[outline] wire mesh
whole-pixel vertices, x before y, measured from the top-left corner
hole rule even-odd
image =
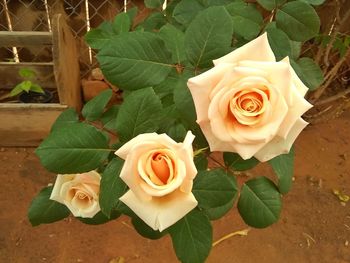
[[[96,67],[95,52],[86,45],[83,38],[87,31],[98,26],[103,20],[112,20],[116,14],[132,7],[137,6],[142,10],[144,1],[134,0],[43,0],[0,0],[0,31],[51,31],[50,18],[55,14],[60,13],[65,15],[68,24],[77,40],[77,48],[79,51],[79,58],[82,77],[86,76],[90,70]],[[9,61],[16,61],[16,57],[21,62],[47,62],[52,61],[52,52],[50,47],[40,46],[42,47],[0,47],[0,62]]]

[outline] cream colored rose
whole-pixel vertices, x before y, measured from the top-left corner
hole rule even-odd
[[[197,202],[191,191],[194,179],[197,173],[193,160],[193,154],[192,143],[194,139],[194,135],[189,131],[183,143],[177,143],[165,134],[148,133],[139,135],[128,142],[114,153],[126,161],[119,175],[125,183],[129,186],[130,190],[119,199],[124,203],[132,210],[147,224],[155,230],[162,231],[175,223],[197,206]]]
[[[299,134],[307,124],[300,116],[313,106],[303,98],[308,89],[298,77],[290,65],[288,57],[277,63],[269,45],[266,33],[256,39],[226,55],[214,61],[214,68],[190,79],[188,83],[195,105],[197,116],[197,122],[200,126],[209,144],[211,151],[237,152],[243,159],[248,159],[254,156],[261,161],[266,161],[280,154],[288,153],[293,143]]]
[[[90,172],[79,174],[61,174],[57,175],[57,178],[52,192],[50,198],[67,206],[74,216],[79,217],[87,218],[91,218],[95,216],[100,210],[99,201],[99,194],[100,182],[101,178],[100,174],[95,171],[90,171]]]

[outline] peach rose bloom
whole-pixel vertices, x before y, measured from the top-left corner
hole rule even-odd
[[[244,160],[254,157],[263,162],[267,161],[281,154],[288,153],[294,141],[307,124],[300,116],[313,106],[303,98],[308,89],[298,77],[292,68],[287,57],[277,63],[268,41],[266,33],[256,39],[220,58],[213,61],[215,66],[210,70],[188,80],[188,85],[194,101],[197,115],[197,122],[200,126],[209,144],[211,151],[237,152]]]
[[[60,174],[58,175],[51,194],[50,199],[66,205],[75,217],[91,218],[95,216],[100,210],[99,201],[99,194],[100,182],[101,178],[100,174],[95,171],[90,171],[90,172],[79,174]]]
[[[155,230],[162,231],[175,223],[197,206],[197,202],[191,191],[194,179],[197,173],[193,160],[193,154],[192,143],[195,137],[189,130],[183,143],[177,143],[165,134],[148,133],[139,135],[128,142],[114,153],[125,161],[119,177],[129,186],[130,190],[119,199],[130,208],[139,217],[148,225]]]

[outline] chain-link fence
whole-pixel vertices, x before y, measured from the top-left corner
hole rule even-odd
[[[143,1],[135,0],[0,0],[0,31],[51,31],[51,26],[50,19],[55,14],[60,13],[65,15],[67,22],[76,38],[79,52],[79,58],[82,76],[84,77],[92,68],[96,67],[96,61],[94,57],[94,50],[91,50],[85,43],[83,37],[90,28],[97,27],[103,20],[111,20],[118,13],[137,5],[142,11],[143,7]],[[0,62],[47,62],[52,61],[52,53],[50,47],[43,46],[37,47],[0,47]]]

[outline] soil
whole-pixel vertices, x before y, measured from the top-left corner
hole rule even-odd
[[[342,203],[333,192],[334,188],[350,196],[350,111],[338,119],[308,127],[299,137],[296,144],[295,180],[291,192],[284,197],[283,210],[279,222],[266,229],[251,229],[247,236],[234,236],[215,246],[208,258],[207,262],[211,263],[241,262],[267,263],[274,262],[330,262],[341,263],[350,262],[350,202]],[[14,148],[3,148],[0,152],[0,177],[1,181],[0,216],[0,262],[27,263],[50,262],[67,263],[86,262],[117,263],[146,263],[177,262],[169,236],[157,241],[150,241],[140,236],[131,228],[128,218],[123,217],[102,226],[87,226],[72,217],[50,225],[31,227],[26,216],[26,212],[31,200],[44,185],[54,181],[55,175],[48,172],[41,166],[32,149]],[[214,223],[214,241],[230,233],[247,228],[234,208],[229,214]],[[251,175],[272,175],[270,168],[266,165],[260,165]]]

